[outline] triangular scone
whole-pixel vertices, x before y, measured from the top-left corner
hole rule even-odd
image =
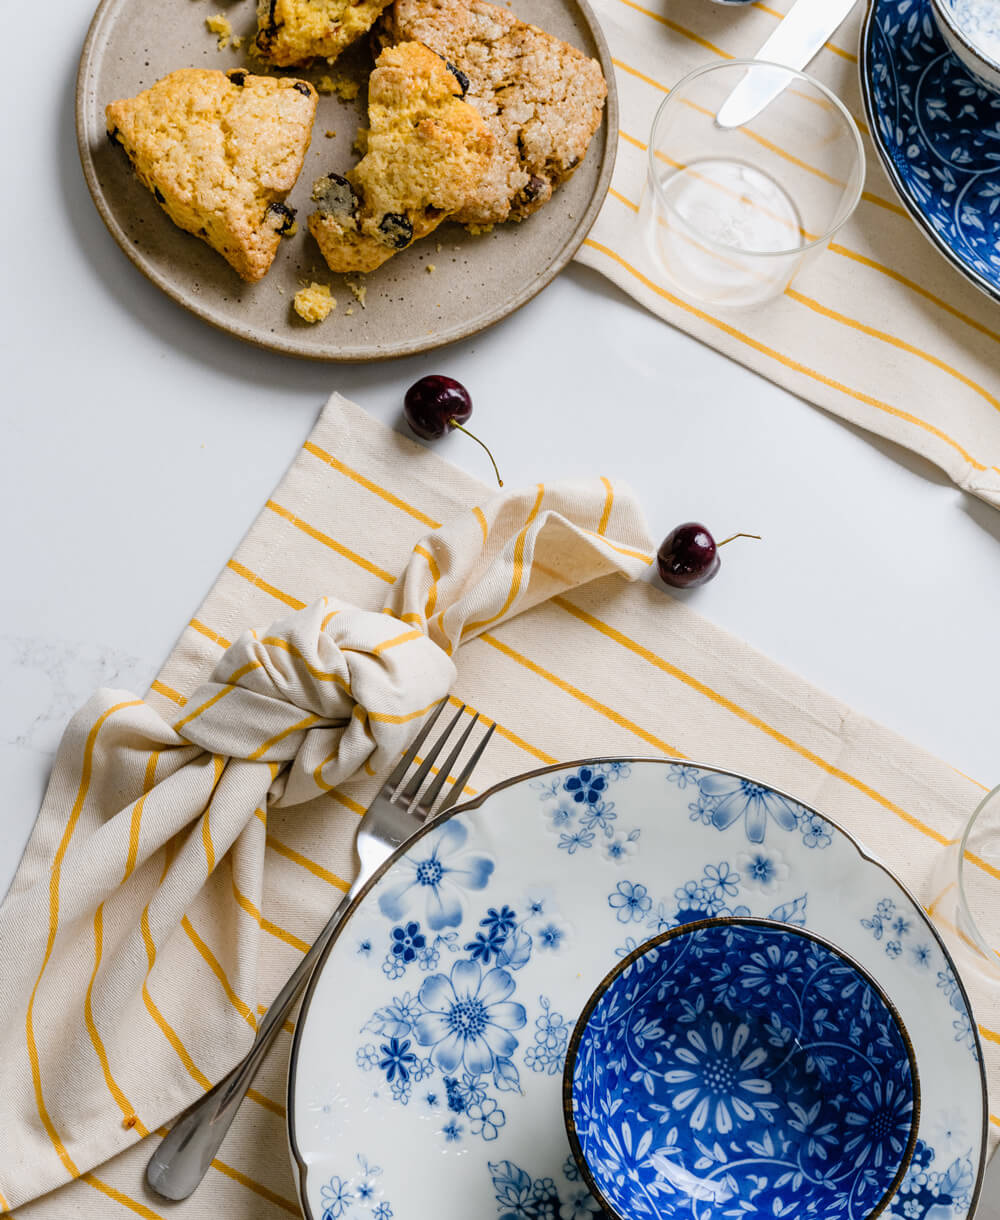
[[[444,60],[418,43],[408,42],[383,50],[369,80],[369,128],[366,138],[366,155],[345,177],[333,173],[315,183],[313,198],[319,209],[310,216],[309,227],[331,269],[338,272],[371,272],[400,250],[434,230],[446,218],[463,207],[476,190],[493,154],[493,139],[479,114],[461,99],[465,80]]]
[[[307,65],[317,57],[332,62],[349,45],[369,30],[390,0],[258,0],[258,29],[253,43],[257,54],[268,63],[283,67]]]
[[[601,120],[607,88],[599,63],[570,45],[485,0],[397,0],[383,19],[380,38],[395,42],[416,39],[454,64],[468,80],[467,101],[481,113],[497,143],[492,161],[475,199],[453,219],[474,226],[487,226],[511,218],[520,220],[543,205],[580,163]]]
[[[283,234],[292,228],[295,213],[283,203],[302,169],[318,100],[314,87],[303,81],[256,76],[239,69],[229,71],[186,69],[175,71],[135,97],[112,102],[105,110],[109,137],[124,148],[141,179],[177,226],[198,236],[222,254],[243,279],[252,283],[267,274]]]

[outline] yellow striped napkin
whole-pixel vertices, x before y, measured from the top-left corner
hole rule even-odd
[[[811,402],[926,456],[967,491],[1000,506],[1000,308],[965,280],[929,244],[899,202],[883,170],[864,122],[858,75],[859,30],[866,6],[859,6],[808,70],[843,98],[862,132],[868,160],[867,189],[855,214],[824,255],[807,268],[780,299],[754,311],[712,311],[682,300],[653,268],[639,236],[636,211],[645,174],[647,141],[655,111],[670,87],[695,66],[754,55],[791,5],[791,0],[732,7],[699,0],[592,0],[614,58],[621,106],[618,157],[610,193],[594,227],[577,256],[666,320]]]
[[[298,1214],[284,1134],[284,1077],[293,1023],[287,1023],[203,1186],[186,1204],[166,1205],[147,1192],[142,1179],[155,1131],[181,1099],[203,1090],[248,1043],[256,1020],[350,883],[356,821],[378,786],[366,768],[343,780],[347,767],[390,754],[407,705],[390,672],[415,647],[438,683],[458,669],[452,697],[496,720],[499,729],[476,777],[477,789],[542,764],[607,752],[691,758],[748,772],[818,806],[891,864],[926,903],[934,864],[982,793],[977,784],[779,668],[648,583],[621,581],[645,569],[650,539],[628,492],[611,480],[486,499],[485,487],[334,395],[294,464],[180,639],[143,705],[105,693],[81,713],[68,733],[39,824],[0,916],[5,990],[0,995],[0,1191],[22,1220],[123,1217],[269,1217]],[[1000,1011],[974,991],[991,1084],[1000,1085]],[[363,725],[323,723],[349,707],[335,673],[380,714]],[[319,749],[272,784],[270,763],[300,755],[312,731]],[[236,739],[222,708],[243,699],[254,716]],[[205,745],[183,744],[170,726],[187,720],[181,731]],[[991,1134],[1000,1137],[1000,1114],[994,1101]],[[240,757],[220,768],[211,751]],[[605,574],[579,586],[587,571]]]

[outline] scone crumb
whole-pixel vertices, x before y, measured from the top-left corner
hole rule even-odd
[[[363,309],[367,308],[365,301],[367,291],[367,287],[360,275],[358,276],[345,279],[347,286]]]
[[[439,254],[442,250],[442,246],[440,242],[436,242],[436,250]]]
[[[287,238],[294,237],[298,232],[298,225],[297,221],[293,221],[290,226],[282,230],[281,231],[281,235]]]
[[[344,101],[352,101],[356,99],[360,91],[360,82],[354,79],[338,73],[336,76],[324,75],[317,81],[315,87],[320,94],[336,94]]]
[[[231,45],[234,50],[241,49],[244,39],[242,35],[233,35],[231,39]]]
[[[325,130],[325,138],[336,138],[336,130]]]
[[[225,49],[229,44],[233,33],[230,21],[223,14],[216,14],[205,19],[206,26],[209,31],[217,36],[217,46],[220,51]]]
[[[130,1130],[136,1127],[138,1123],[138,1117],[133,1113],[126,1116],[123,1120],[122,1125],[126,1130]]]
[[[465,227],[470,234],[475,236],[484,235],[492,231],[495,225],[491,224],[481,225],[473,224],[469,224]]]
[[[336,302],[328,285],[312,282],[309,286],[298,291],[294,298],[293,304],[296,314],[306,322],[315,323],[325,320],[336,307]]]
[[[345,316],[351,316],[354,311],[353,306],[348,306],[345,311]]]
[[[427,263],[425,270],[429,273],[434,273],[436,270],[436,265],[432,263]]]

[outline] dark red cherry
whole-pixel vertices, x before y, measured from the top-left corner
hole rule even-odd
[[[657,552],[658,570],[662,580],[668,585],[678,588],[690,588],[706,583],[716,575],[720,566],[719,549],[736,538],[743,537],[759,539],[757,535],[738,533],[717,544],[709,530],[699,523],[689,522],[678,526],[664,539]]]
[[[407,390],[404,401],[404,413],[410,428],[420,437],[427,440],[439,439],[457,426],[465,423],[472,415],[472,401],[467,389],[459,382],[443,375],[429,375],[420,379]]]
[[[467,389],[458,381],[442,375],[428,375],[415,382],[406,392],[404,400],[404,414],[408,424],[415,434],[426,440],[439,439],[451,430],[460,430],[477,442],[486,452],[493,466],[499,486],[504,486],[494,459],[488,447],[476,436],[463,426],[472,415],[472,400]]]
[[[657,552],[658,571],[663,581],[672,587],[687,588],[703,584],[714,577],[720,566],[716,543],[710,532],[702,524],[690,522],[678,526],[664,539]]]

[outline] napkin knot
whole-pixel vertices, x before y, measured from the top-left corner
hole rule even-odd
[[[421,629],[389,613],[366,610],[329,596],[275,623],[264,632],[249,630],[230,646],[207,681],[195,691],[174,729],[186,740],[217,756],[267,764],[292,763],[270,795],[273,802],[285,806],[302,803],[328,791],[367,763],[372,771],[393,762],[412,736],[413,724],[448,692],[457,675],[452,660]]]

